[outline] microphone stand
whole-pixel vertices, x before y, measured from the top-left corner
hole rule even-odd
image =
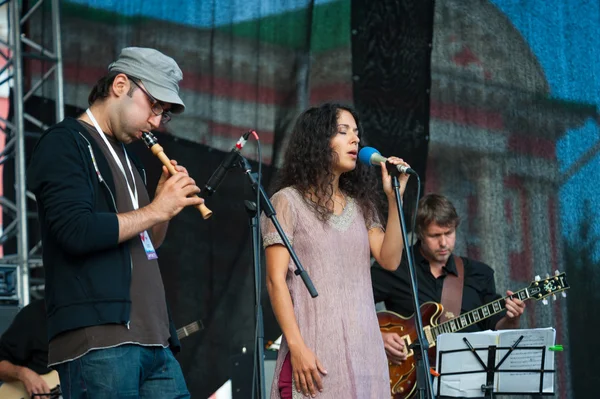
[[[255,202],[245,200],[244,202],[247,213],[250,219],[250,225],[252,233],[252,247],[254,271],[255,304],[256,308],[256,329],[255,358],[254,370],[257,370],[253,377],[253,381],[257,383],[253,385],[253,391],[258,393],[257,397],[260,399],[265,399],[264,360],[264,322],[260,296],[261,272],[261,267],[258,255],[260,250],[260,236],[259,219],[260,215],[257,214],[257,207]]]
[[[261,250],[260,227],[259,221],[260,215],[257,214],[256,203],[249,201],[245,201],[245,206],[248,214],[251,219],[250,224],[252,231],[252,242],[256,304],[257,324],[256,328],[257,334],[255,346],[255,357],[256,361],[253,367],[258,367],[258,371],[255,374],[256,387],[259,399],[265,399],[264,362],[264,322],[260,294],[260,286],[262,281],[261,272],[261,266],[258,255]],[[270,200],[262,186],[258,184],[257,173],[252,172],[251,166],[247,160],[238,153],[239,165],[244,171],[250,182],[255,194],[260,195],[260,205],[266,216],[270,218],[296,266],[295,274],[301,277],[312,298],[315,298],[318,294],[310,278],[300,262],[285,233],[277,220],[276,213]]]
[[[400,196],[400,186],[398,177],[400,173],[395,165],[388,165],[387,169],[392,178],[392,183],[395,194],[397,208],[400,219],[400,225],[404,244],[404,248],[407,252],[407,256],[411,287],[412,296],[415,310],[415,319],[417,339],[411,346],[413,350],[416,361],[417,381],[417,391],[419,399],[435,399],[432,380],[430,374],[430,367],[428,355],[429,343],[424,333],[423,325],[418,298],[418,284],[412,254],[412,249],[409,243],[404,214],[402,208],[402,200]]]

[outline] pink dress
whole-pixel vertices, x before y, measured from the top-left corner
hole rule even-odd
[[[286,281],[293,301],[295,315],[305,344],[312,350],[328,372],[323,379],[323,391],[316,398],[329,399],[382,399],[390,397],[389,375],[383,343],[377,321],[370,275],[370,249],[368,239],[368,229],[381,227],[377,220],[366,221],[358,204],[348,197],[346,206],[340,216],[333,215],[325,224],[319,220],[313,210],[303,199],[297,190],[289,187],[276,193],[272,199],[280,223],[319,294],[316,298],[311,298],[300,277],[296,276],[294,263],[290,260]],[[278,381],[283,362],[289,349],[284,335],[279,351],[271,393],[271,399],[279,399]],[[262,223],[263,245],[267,246],[282,242],[272,223],[263,214]],[[294,387],[293,398],[304,398]]]

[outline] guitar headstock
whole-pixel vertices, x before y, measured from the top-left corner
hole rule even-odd
[[[564,297],[566,295],[565,290],[569,289],[570,287],[566,279],[566,273],[561,273],[556,271],[554,276],[550,276],[548,275],[543,279],[537,276],[527,289],[529,294],[530,298],[537,300],[543,300],[546,305],[547,301],[545,298],[552,295],[555,300],[556,298],[556,293],[562,292]]]

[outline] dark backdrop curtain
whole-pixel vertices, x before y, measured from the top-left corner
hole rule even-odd
[[[405,159],[421,177],[421,183],[425,184],[425,169],[428,149],[429,131],[430,58],[433,29],[433,13],[434,1],[390,0],[381,1],[353,0],[352,5],[351,22],[352,36],[352,72],[354,103],[361,116],[363,126],[367,139],[361,143],[377,148],[385,157],[394,155]],[[414,209],[417,189],[415,178],[411,178],[404,197],[405,211]],[[409,219],[407,229],[411,229]]]

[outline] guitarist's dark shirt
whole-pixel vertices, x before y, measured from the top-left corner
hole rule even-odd
[[[409,278],[406,251],[404,251],[401,264],[396,271],[391,272],[384,269],[376,263],[371,269],[372,280],[375,302],[384,302],[387,310],[395,312],[407,317],[414,314],[414,309]],[[500,298],[496,291],[494,279],[494,271],[486,264],[463,257],[465,271],[461,313],[469,311]],[[418,284],[420,305],[426,302],[441,302],[442,288],[445,277],[448,273],[457,274],[455,263],[452,255],[444,267],[442,275],[436,279],[431,273],[429,263],[422,255],[418,243],[413,248]],[[471,332],[494,329],[496,324],[507,313],[503,311],[476,324],[465,328],[462,332]]]
[[[46,319],[46,313],[44,300],[35,300],[20,310],[9,327],[2,335],[0,339],[0,361],[5,360],[10,362],[15,365],[27,367],[41,375],[49,373],[51,370],[47,368],[48,354],[47,332]]]

